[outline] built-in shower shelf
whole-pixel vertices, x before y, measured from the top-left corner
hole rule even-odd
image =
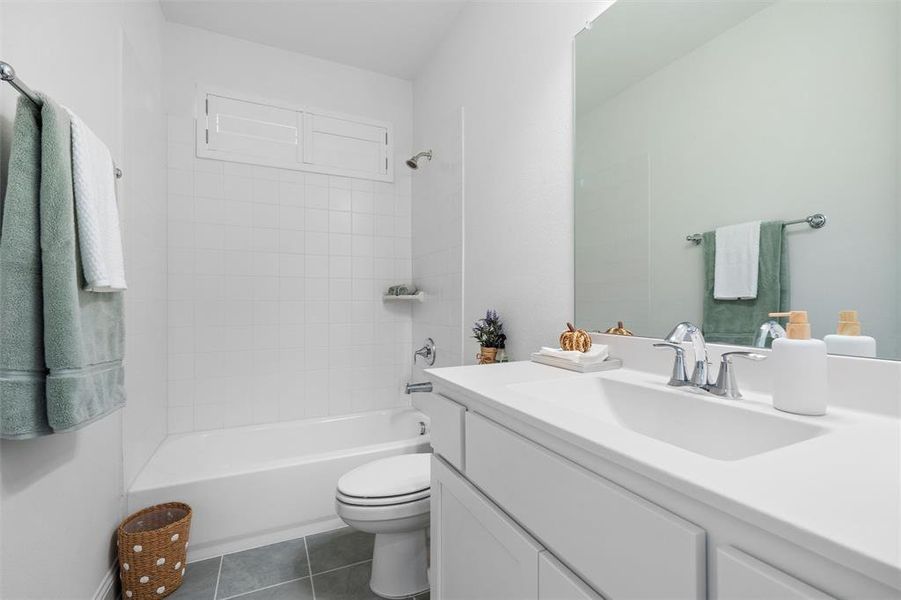
[[[407,301],[412,302],[423,302],[425,297],[424,292],[420,291],[415,294],[409,295],[393,295],[385,294],[382,299],[387,302]]]

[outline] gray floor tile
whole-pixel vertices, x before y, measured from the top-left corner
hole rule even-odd
[[[372,559],[374,535],[354,530],[349,527],[313,535],[307,537],[312,573],[315,574]]]
[[[224,555],[217,598],[221,599],[296,579],[310,575],[303,538],[301,538],[232,554]]]
[[[217,578],[219,573],[220,557],[191,563],[187,565],[182,585],[168,597],[176,600],[213,600]]]
[[[364,563],[331,571],[312,576],[316,594],[316,600],[381,600],[369,588],[371,562]]]
[[[312,600],[314,599],[310,578],[308,577],[303,579],[286,583],[239,596],[234,600]]]

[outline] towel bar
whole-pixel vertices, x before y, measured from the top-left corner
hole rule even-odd
[[[0,61],[0,80],[7,82],[20,93],[28,98],[33,103],[39,106],[41,103],[37,94],[28,87],[22,80],[18,78],[13,67],[6,62]],[[114,165],[114,172],[117,179],[122,178],[123,174],[121,169]]]
[[[826,216],[821,213],[816,213],[803,218],[784,222],[784,225],[791,225],[803,223],[807,223],[812,229],[819,229],[825,226],[827,222]],[[690,242],[696,245],[700,245],[702,241],[702,235],[697,233],[686,236],[686,241]]]

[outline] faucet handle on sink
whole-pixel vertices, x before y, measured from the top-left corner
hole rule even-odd
[[[742,396],[736,379],[732,362],[732,357],[739,357],[754,361],[761,361],[766,359],[767,355],[751,351],[734,351],[722,353],[719,371],[716,382],[706,390],[718,396],[722,396],[731,399],[740,399]]]
[[[688,373],[685,365],[684,354],[684,349],[681,345],[669,342],[653,343],[654,348],[668,348],[674,350],[675,355],[671,379],[669,380],[668,385],[675,386],[682,386],[691,385]]]

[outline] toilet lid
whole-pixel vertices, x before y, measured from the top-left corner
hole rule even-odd
[[[338,490],[341,494],[361,498],[380,498],[405,495],[430,489],[430,453],[408,454],[379,459],[356,468],[343,475],[338,482]]]

